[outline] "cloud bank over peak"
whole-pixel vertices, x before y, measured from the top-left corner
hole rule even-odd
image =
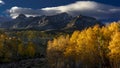
[[[97,5],[95,2],[91,1],[79,1],[77,2],[72,4],[61,6],[56,7],[52,7],[42,8],[42,10],[47,10],[45,11],[54,10],[60,10],[62,12],[77,11],[78,10],[89,10],[94,9],[98,6]]]
[[[90,16],[100,19],[109,19],[116,18],[120,18],[120,7],[117,7],[109,5],[103,4],[93,1],[77,1],[77,2],[70,4],[61,6],[53,7],[48,7],[35,10],[31,8],[24,8],[15,6],[10,9],[9,10],[10,15],[13,19],[14,18],[20,14],[24,14],[28,16],[34,16],[49,15],[53,15],[59,13],[66,12],[74,16],[81,15],[79,14],[83,15]]]
[[[15,6],[13,7],[9,10],[6,10],[11,14],[9,15],[13,18],[15,18],[20,14],[24,14],[29,17],[30,16],[41,16],[41,12],[42,14],[41,10],[37,9],[39,10],[35,10],[30,8],[24,8]]]

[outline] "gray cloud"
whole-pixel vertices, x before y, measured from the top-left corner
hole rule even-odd
[[[5,3],[5,2],[1,0],[0,1],[0,5],[6,4]]]
[[[109,5],[99,3],[92,1],[77,1],[77,2],[70,4],[62,6],[52,7],[48,7],[40,9],[35,10],[30,8],[24,8],[15,6],[10,9],[9,12],[11,17],[14,18],[17,16],[19,15],[17,14],[21,14],[21,13],[26,15],[29,16],[33,16],[48,15],[53,15],[59,13],[66,12],[74,16],[81,14],[82,15],[91,16],[99,19],[103,19],[107,18],[105,19],[116,18],[120,18],[120,7],[117,7]]]

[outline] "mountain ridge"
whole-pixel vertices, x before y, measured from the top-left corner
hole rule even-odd
[[[102,25],[102,23],[101,23],[96,19],[92,17],[87,16],[79,15],[75,17],[72,16],[67,13],[59,13],[59,14],[48,16],[43,15],[43,16],[30,17],[26,17],[24,14],[20,14],[19,16],[12,20],[7,22],[0,23],[0,28],[15,29],[28,29],[43,30],[57,30],[72,29],[76,29],[81,30],[88,27],[93,26],[97,24]]]

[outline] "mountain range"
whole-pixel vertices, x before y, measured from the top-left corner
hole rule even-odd
[[[44,31],[45,30],[62,30],[71,29],[69,30],[74,29],[81,30],[88,27],[93,26],[97,24],[102,25],[102,23],[96,19],[95,18],[81,15],[79,15],[75,17],[72,16],[66,13],[62,13],[58,14],[49,16],[42,15],[44,16],[29,17],[27,17],[23,14],[20,14],[19,16],[14,19],[6,21],[1,21],[0,19],[1,24],[0,22],[0,28],[11,29],[29,29],[40,30]]]

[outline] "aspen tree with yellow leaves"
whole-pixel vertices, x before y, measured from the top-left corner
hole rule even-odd
[[[109,56],[111,60],[112,66],[115,68],[120,68],[120,64],[119,66],[120,60],[120,32],[116,32],[112,37],[112,39],[110,43],[109,42],[109,47],[108,47],[110,50]]]
[[[53,38],[55,39],[53,41],[49,41],[48,43],[47,54],[48,58],[47,56],[48,59],[49,64],[50,63],[51,68],[55,68],[59,67],[63,68],[65,63],[64,61],[66,61],[64,58],[64,52],[68,44],[69,38],[69,34],[68,36],[64,37],[66,36],[61,36],[57,38]]]
[[[96,25],[92,27],[90,27],[81,31],[74,31],[72,35],[70,35],[67,39],[67,36],[61,36],[57,38],[53,39],[53,40],[48,42],[47,54],[48,60],[50,64],[50,66],[53,66],[53,68],[86,68],[119,68],[120,64],[119,66],[120,60],[119,61],[120,56],[119,53],[120,37],[119,39],[120,33],[120,23],[118,22],[114,22],[110,24],[105,26],[100,27],[99,25]],[[62,63],[60,62],[64,62],[65,63],[60,64]],[[65,66],[63,65],[67,65]],[[60,60],[61,59],[63,60]]]

